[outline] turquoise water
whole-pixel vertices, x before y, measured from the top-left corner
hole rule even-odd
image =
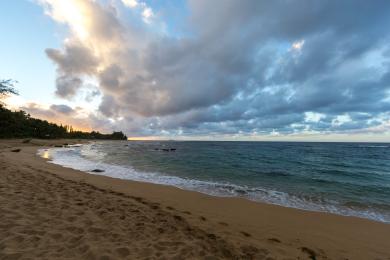
[[[194,190],[217,196],[233,196],[242,197],[252,200],[309,210],[332,212],[337,214],[358,216],[384,222],[390,222],[390,144],[348,143],[243,142],[194,142],[116,141],[114,142],[99,142],[71,148],[54,148],[49,151],[53,162],[80,170],[90,171],[96,168],[106,170],[101,174],[114,177],[170,185],[185,189]],[[177,149],[174,151],[165,149]]]

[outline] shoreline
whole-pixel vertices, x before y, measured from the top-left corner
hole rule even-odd
[[[91,174],[49,163],[37,155],[37,150],[47,145],[66,142],[62,140],[52,140],[48,141],[34,140],[27,144],[22,144],[22,140],[1,140],[0,145],[0,156],[6,172],[14,170],[22,172],[27,170],[44,178],[55,176],[67,181],[86,184],[104,190],[137,198],[141,198],[151,204],[158,203],[164,210],[161,214],[167,213],[167,218],[176,216],[186,221],[191,228],[206,230],[216,237],[237,248],[252,248],[257,254],[278,259],[288,257],[308,259],[314,255],[318,259],[376,259],[390,259],[390,225],[385,223],[351,216],[343,216],[330,213],[310,211],[251,201],[243,198],[218,197],[165,185],[138,182]],[[22,149],[18,154],[10,152],[11,147],[18,146]],[[69,143],[79,140],[65,140]],[[252,258],[256,258],[253,251]]]
[[[289,203],[279,203],[264,199],[255,199],[254,197],[235,195],[231,195],[227,193],[220,192],[215,193],[210,189],[205,189],[201,190],[187,186],[182,183],[185,179],[175,176],[169,176],[180,179],[177,182],[168,180],[169,181],[155,181],[154,177],[144,178],[136,176],[127,178],[110,170],[113,165],[103,163],[104,167],[99,162],[99,166],[95,166],[96,162],[83,158],[79,159],[84,160],[89,164],[92,163],[88,169],[95,169],[103,171],[101,172],[92,172],[84,167],[76,166],[79,164],[66,164],[64,165],[60,162],[54,162],[57,161],[53,158],[48,160],[50,163],[58,165],[62,167],[68,168],[90,174],[104,176],[123,180],[160,185],[177,188],[181,190],[195,192],[214,197],[225,198],[238,198],[262,204],[266,204],[312,212],[319,212],[337,215],[340,216],[353,217],[370,220],[382,223],[390,224],[390,221],[379,215],[378,217],[377,212],[366,212],[344,208],[333,208],[329,207],[325,209],[311,205],[304,204],[308,202],[300,202],[300,206],[292,205]],[[217,185],[224,186],[226,185],[241,190],[245,190],[246,188],[235,184],[219,182],[199,181],[207,185]],[[37,155],[41,153],[41,157],[47,159],[51,156],[51,152],[45,152],[54,147],[47,147],[47,149],[39,149]],[[133,169],[128,169],[121,165],[114,166],[121,168],[120,171],[126,170],[139,172]],[[143,174],[148,174],[148,172],[140,172]],[[191,180],[198,181],[194,179],[188,179]],[[65,151],[68,148],[64,147]],[[181,185],[177,184],[179,182]],[[216,188],[215,186],[211,188]]]

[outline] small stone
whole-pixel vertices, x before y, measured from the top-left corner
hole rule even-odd
[[[100,172],[104,172],[104,170],[100,169],[95,169],[90,172],[98,172],[96,173]]]

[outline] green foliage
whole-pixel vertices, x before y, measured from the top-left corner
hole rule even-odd
[[[44,120],[33,118],[24,111],[17,111],[13,112],[0,104],[0,138],[41,138],[52,139],[59,138],[82,139],[100,139],[121,140],[125,140],[128,138],[121,132],[114,132],[111,134],[103,134],[94,131],[90,132],[74,131],[71,126],[61,126]]]

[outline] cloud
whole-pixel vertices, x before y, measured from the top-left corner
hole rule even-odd
[[[98,62],[89,49],[79,43],[74,43],[70,44],[66,44],[64,52],[58,50],[52,49],[46,49],[47,56],[57,64],[59,72],[65,74],[93,74],[95,69]]]
[[[82,86],[82,81],[81,79],[77,77],[73,77],[72,75],[66,75],[65,73],[65,75],[57,77],[56,82],[57,89],[55,93],[56,93],[56,95],[60,97],[69,99],[73,97],[77,94],[77,90]]]
[[[75,113],[75,110],[70,107],[66,105],[60,104],[62,105],[56,105],[54,104],[50,106],[50,109],[55,111],[55,112],[63,114],[70,115]]]
[[[139,4],[137,0],[122,0],[123,4],[131,8],[134,8],[138,6]]]
[[[211,133],[219,134],[294,133],[301,131],[346,131],[371,128],[375,125],[385,124],[389,121],[385,112],[390,110],[390,34],[387,29],[390,25],[390,18],[387,13],[390,7],[390,2],[381,0],[373,4],[365,0],[329,1],[277,1],[191,0],[187,1],[188,15],[180,21],[186,27],[184,34],[169,33],[173,28],[163,31],[159,30],[157,19],[162,11],[149,6],[145,2],[132,0],[112,1],[71,0],[67,1],[40,0],[46,11],[54,20],[69,27],[69,34],[61,50],[47,49],[46,54],[57,66],[57,95],[68,99],[78,95],[84,87],[85,78],[95,78],[102,98],[97,113],[112,119],[111,127],[122,127],[128,134],[145,135],[157,135],[168,133],[195,135]],[[352,118],[347,123],[336,119],[342,116]],[[357,117],[358,113],[368,115],[362,119]],[[180,25],[167,23],[168,28]]]
[[[110,120],[107,119],[98,114],[80,107],[71,107],[67,105],[63,104],[54,104],[50,105],[33,102],[29,102],[24,105],[19,107],[20,109],[25,111],[33,117],[38,118],[59,124],[72,125],[74,129],[80,130],[87,131],[97,130],[103,132],[111,132],[115,127]]]

